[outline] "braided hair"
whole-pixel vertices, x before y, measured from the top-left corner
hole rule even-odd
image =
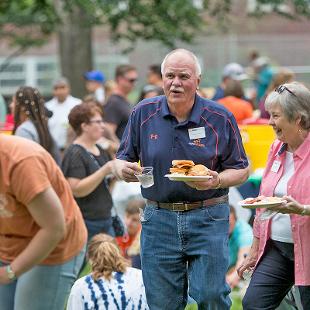
[[[44,99],[43,98],[37,89],[31,87],[25,86],[26,87],[21,87],[16,91],[15,96],[14,126],[13,135],[22,122],[21,117],[22,112],[24,112],[34,125],[38,133],[40,145],[44,147],[49,153],[53,153],[54,142],[48,128],[48,120],[45,113]]]

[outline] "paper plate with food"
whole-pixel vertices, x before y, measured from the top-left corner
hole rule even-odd
[[[173,160],[172,163],[172,168],[170,168],[170,174],[167,174],[164,176],[168,178],[172,181],[194,182],[197,181],[206,181],[212,178],[212,175],[210,175],[209,169],[205,166],[201,164],[194,165],[196,164],[193,161],[189,160]]]
[[[263,208],[268,208],[276,206],[281,204],[286,200],[284,200],[280,197],[275,197],[257,196],[259,197],[251,198],[246,198],[246,199],[239,202],[239,203],[242,207],[250,209]]]

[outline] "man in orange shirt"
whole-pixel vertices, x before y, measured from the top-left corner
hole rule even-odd
[[[244,100],[244,92],[240,81],[234,80],[229,80],[224,91],[224,98],[218,100],[218,104],[219,103],[223,105],[231,112],[232,112],[238,124],[244,120],[252,117],[253,113],[253,108],[250,102]]]
[[[19,137],[0,134],[0,290],[1,310],[21,309],[26,310],[55,310],[64,309],[66,299],[82,265],[84,259],[87,234],[83,219],[69,187],[61,171],[51,156],[39,144]]]

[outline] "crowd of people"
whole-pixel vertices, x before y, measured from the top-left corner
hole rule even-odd
[[[114,80],[108,82],[101,71],[91,71],[84,74],[88,95],[81,100],[71,95],[69,81],[63,77],[53,82],[53,98],[46,102],[38,89],[23,85],[12,96],[7,122],[12,122],[12,136],[0,134],[0,309],[49,310],[70,309],[184,309],[189,301],[194,301],[200,309],[231,309],[230,291],[239,287],[246,287],[242,309],[280,309],[291,290],[297,291],[300,301],[299,309],[310,309],[310,281],[307,239],[310,228],[310,204],[308,190],[310,107],[310,91],[302,83],[294,82],[294,74],[285,68],[274,72],[267,58],[256,55],[251,62],[252,71],[247,71],[238,63],[227,64],[223,69],[221,83],[208,99],[200,87],[202,69],[196,56],[190,50],[176,49],[167,54],[160,65],[150,65],[146,83],[134,107],[127,98],[135,87],[139,71],[130,64],[116,67]],[[257,209],[253,226],[238,216],[229,199],[229,189],[247,182],[250,169],[238,126],[263,120],[274,128],[276,139],[271,147],[260,188],[260,195],[282,197],[282,202],[272,208],[272,215],[264,219],[265,209]],[[208,167],[211,178],[203,181],[171,182],[167,177],[172,160],[188,159]],[[153,167],[154,185],[140,188],[136,175],[146,166]],[[121,217],[125,230],[121,236],[116,234],[113,218],[114,208]],[[255,92],[244,92],[243,81],[250,78],[254,81]],[[91,268],[90,274],[78,279],[80,272],[88,264]],[[118,190],[122,203],[116,204],[113,194]],[[250,280],[245,280],[245,272],[253,272]]]

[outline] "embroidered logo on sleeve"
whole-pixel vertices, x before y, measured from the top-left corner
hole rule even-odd
[[[8,202],[4,194],[0,194],[0,217],[12,217],[13,215],[13,213],[5,208],[8,204]]]

